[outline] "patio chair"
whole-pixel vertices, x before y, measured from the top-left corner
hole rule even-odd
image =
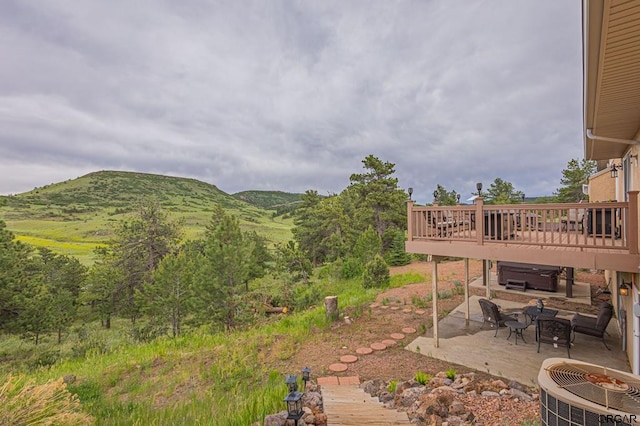
[[[590,317],[576,313],[571,321],[574,334],[573,339],[575,341],[575,334],[579,333],[601,338],[606,348],[610,350],[604,338],[605,332],[608,325],[613,316],[613,306],[607,302],[601,303],[597,317]]]
[[[510,321],[517,321],[517,318],[510,315],[505,314],[501,313],[499,307],[494,303],[487,299],[481,298],[479,302],[483,315],[483,319],[482,328],[484,327],[485,323],[489,323],[491,327],[495,327],[496,331],[494,335],[496,338],[499,328],[505,326],[505,322]]]
[[[539,316],[536,320],[536,336],[538,344],[537,351],[539,353],[541,343],[553,344],[554,347],[561,346],[565,346],[567,349],[567,355],[570,359],[570,350],[572,325],[570,320],[566,319],[547,316]]]

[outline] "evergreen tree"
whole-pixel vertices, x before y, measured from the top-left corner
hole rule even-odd
[[[167,213],[162,210],[158,201],[147,201],[142,202],[134,216],[122,222],[116,232],[116,236],[111,246],[116,266],[122,271],[122,281],[118,290],[123,297],[119,309],[123,314],[128,315],[133,324],[139,313],[139,308],[135,302],[135,295],[145,284],[152,282],[153,272],[163,257],[176,249],[181,235],[181,222],[170,220]]]
[[[580,202],[584,200],[588,200],[588,196],[583,193],[582,189],[582,185],[588,183],[588,179],[596,170],[596,161],[583,159],[579,161],[576,159],[572,159],[567,163],[567,168],[562,171],[563,176],[560,182],[562,186],[554,193],[556,200],[554,201],[561,203],[573,203]]]
[[[87,273],[87,268],[81,264],[76,258],[56,254],[45,248],[39,248],[39,253],[40,267],[42,270],[44,280],[51,298],[51,325],[53,330],[57,331],[58,339],[58,343],[61,343],[63,331],[67,329],[77,316],[80,291],[84,285]]]
[[[280,243],[276,244],[275,249],[276,270],[281,273],[283,272],[289,275],[294,283],[302,281],[306,283],[308,282],[312,272],[312,265],[309,260],[296,245],[294,241],[289,241],[286,243]]]
[[[30,261],[31,248],[29,246],[14,240],[14,236],[10,231],[6,230],[6,225],[4,221],[0,220],[0,330],[11,331],[18,327],[17,321],[21,308],[20,302],[16,299],[20,293],[21,289],[25,287],[29,281],[29,277],[25,267]]]
[[[88,273],[86,289],[81,295],[82,302],[90,307],[92,312],[97,314],[103,326],[108,329],[111,325],[111,319],[125,303],[126,295],[123,290],[124,272],[117,264],[117,260],[113,253],[107,248],[99,248],[95,250],[98,259],[90,269]]]
[[[459,195],[455,190],[449,191],[445,188],[442,185],[438,184],[434,193],[434,201],[440,205],[444,205],[453,206],[458,204],[459,200]]]
[[[363,231],[371,224],[381,238],[388,228],[394,227],[400,229],[406,229],[406,193],[398,188],[398,179],[391,176],[395,173],[395,164],[388,162],[384,162],[372,155],[368,155],[362,162],[366,171],[360,174],[351,174],[350,179],[351,184],[347,192],[356,196],[358,209],[356,213],[359,223],[358,230]]]
[[[193,296],[193,281],[197,265],[202,257],[191,255],[184,251],[175,254],[171,254],[164,257],[154,272],[153,283],[145,283],[143,291],[138,293],[142,300],[143,312],[149,315],[152,323],[161,325],[170,324],[172,336],[175,337],[180,335],[184,319],[188,312]]]
[[[406,252],[405,245],[405,236],[403,231],[396,230],[393,235],[392,243],[390,249],[386,254],[385,259],[388,265],[393,266],[401,266],[409,264],[411,262],[411,258],[410,254]]]
[[[198,312],[202,321],[210,321],[214,324],[222,324],[227,331],[242,323],[244,311],[246,307],[242,297],[245,292],[245,284],[250,274],[249,266],[252,261],[252,255],[254,242],[246,239],[241,232],[238,219],[229,215],[225,215],[222,219],[214,217],[212,226],[205,242],[205,253],[195,279],[195,285],[200,305]]]
[[[522,202],[522,191],[515,190],[513,184],[500,178],[496,178],[487,191],[486,198],[486,204],[514,204]]]

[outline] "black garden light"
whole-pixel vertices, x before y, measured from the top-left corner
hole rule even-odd
[[[476,188],[478,192],[478,197],[481,197],[481,193],[482,189],[483,186],[481,182],[479,182],[476,184]]]
[[[287,405],[287,414],[288,412],[287,420],[294,420],[295,426],[299,425],[298,424],[298,420],[304,415],[302,399],[303,394],[297,391],[291,391],[284,399]]]
[[[290,393],[293,392],[297,391],[298,387],[297,380],[297,376],[295,375],[287,375],[285,382],[286,382],[288,389]]]
[[[413,188],[411,187],[409,187],[407,191],[409,196],[409,200],[413,199],[412,198]]]
[[[302,370],[302,377],[304,389],[306,392],[306,387],[307,383],[310,379],[310,373],[311,371],[309,367],[304,367]]]

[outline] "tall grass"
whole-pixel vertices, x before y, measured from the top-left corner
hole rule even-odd
[[[145,344],[136,344],[127,332],[127,320],[113,320],[111,330],[102,329],[98,324],[87,325],[68,336],[69,342],[59,347],[55,345],[53,336],[45,340],[42,349],[59,350],[61,358],[50,366],[38,367],[32,363],[16,364],[26,371],[26,377],[36,383],[45,383],[72,375],[77,379],[68,385],[69,391],[77,395],[85,413],[93,417],[99,425],[143,424],[148,425],[196,424],[247,425],[263,419],[264,415],[285,410],[283,399],[286,394],[285,374],[274,370],[270,360],[282,361],[294,357],[297,346],[310,338],[312,332],[325,329],[329,326],[323,307],[288,314],[280,319],[230,334],[222,333],[213,334],[206,328],[191,330],[189,334],[174,338],[160,338]],[[363,288],[359,280],[339,281],[328,280],[322,283],[322,294],[337,295],[342,309],[348,306],[361,306],[373,300],[380,290]],[[4,338],[1,355],[6,359],[17,356],[33,357],[34,345],[15,338]],[[74,358],[72,348],[79,343],[74,334],[80,334],[101,344],[89,348],[82,357]],[[412,281],[417,277],[399,276],[397,282]]]

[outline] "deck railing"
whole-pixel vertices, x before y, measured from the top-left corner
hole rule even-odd
[[[626,251],[631,254],[638,254],[638,209],[637,205],[638,191],[630,191],[628,202],[552,204],[487,205],[478,197],[475,205],[451,206],[416,206],[409,200],[408,205],[408,217],[409,241],[423,240],[464,241],[480,244],[513,244],[552,247],[572,247],[580,249],[606,249]]]

